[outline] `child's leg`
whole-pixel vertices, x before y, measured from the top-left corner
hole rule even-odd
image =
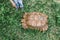
[[[22,0],[18,0],[19,4],[20,4],[20,8],[23,8],[23,4]]]
[[[16,5],[17,10],[19,7],[18,0],[13,0]]]

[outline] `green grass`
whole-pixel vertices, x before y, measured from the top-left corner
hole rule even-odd
[[[58,15],[59,17],[60,15],[60,4],[55,2],[52,0],[23,0],[24,4],[24,11],[27,12],[40,12],[45,14],[49,16],[48,20],[49,24],[48,23],[49,27],[48,30],[44,32],[41,32],[37,30],[33,30],[29,29],[25,30],[22,28],[21,21],[22,17],[24,13],[23,10],[22,12],[20,8],[17,12],[16,9],[12,7],[10,1],[8,0],[0,0],[0,40],[60,40],[60,25],[55,26],[57,25],[56,24],[60,24],[60,23],[59,23],[57,23],[58,20],[60,22],[60,18],[56,21]]]

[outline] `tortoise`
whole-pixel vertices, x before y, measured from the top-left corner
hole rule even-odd
[[[28,28],[32,29],[36,29],[42,31],[44,31],[48,29],[48,19],[47,21],[48,17],[46,14],[45,14],[38,12],[29,12],[31,13],[26,13],[23,15],[23,19],[21,20],[22,24],[22,26],[24,29],[28,29]]]

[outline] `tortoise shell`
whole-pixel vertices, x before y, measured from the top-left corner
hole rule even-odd
[[[48,29],[48,23],[47,25],[48,21],[47,18],[48,20],[48,16],[42,13],[36,12],[29,12],[31,13],[26,13],[23,15],[23,19],[21,20],[23,28],[26,29],[30,28],[33,29],[37,29],[41,31],[44,31]]]

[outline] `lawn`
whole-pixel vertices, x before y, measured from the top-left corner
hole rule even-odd
[[[23,0],[24,6],[24,10],[23,12],[20,8],[18,11],[14,8],[12,6],[9,0],[0,0],[0,40],[60,40],[60,3],[58,3],[52,0]],[[22,17],[25,12],[40,12],[45,14],[48,15],[49,19],[48,17],[48,27],[49,27],[47,31],[42,32],[38,30],[34,30],[28,29],[26,30],[22,28],[21,21]]]

